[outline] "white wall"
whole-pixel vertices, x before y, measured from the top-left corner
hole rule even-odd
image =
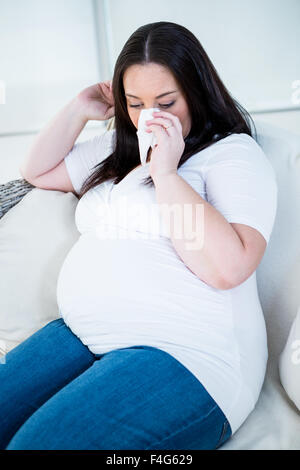
[[[0,135],[12,133],[37,131],[68,101],[83,88],[99,79],[98,61],[94,27],[93,4],[91,0],[0,0],[0,79],[6,82],[6,104],[0,106]]]

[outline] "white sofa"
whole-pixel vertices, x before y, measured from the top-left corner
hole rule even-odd
[[[262,261],[257,270],[257,278],[259,294],[265,316],[268,334],[269,358],[266,377],[259,400],[255,409],[235,434],[221,449],[300,449],[300,412],[281,384],[278,365],[280,356],[285,347],[291,326],[300,305],[300,137],[259,120],[255,120],[258,133],[258,142],[262,147],[276,171],[278,184],[278,209],[273,232]],[[56,301],[56,284],[58,273],[66,255],[79,236],[74,220],[74,213],[78,199],[73,194],[33,188],[13,207],[0,219],[0,349],[8,351],[39,328],[58,316],[58,309]],[[282,366],[289,361],[286,354]],[[78,270],[78,275],[85,275]]]

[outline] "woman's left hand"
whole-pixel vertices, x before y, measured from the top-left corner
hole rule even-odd
[[[182,126],[178,117],[168,112],[161,111],[153,113],[154,118],[150,120],[146,121],[146,126],[147,132],[152,132],[155,134],[157,142],[156,146],[152,149],[149,168],[150,176],[154,179],[158,177],[167,175],[171,173],[177,173],[178,164],[185,148],[185,144],[182,133]]]

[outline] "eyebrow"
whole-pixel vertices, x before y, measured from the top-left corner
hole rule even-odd
[[[162,97],[167,95],[173,93],[177,92],[179,90],[176,90],[168,92],[162,94],[158,96],[155,97],[157,98],[162,98]],[[130,94],[128,94],[126,93],[125,95],[130,97],[140,99],[140,98],[134,95]]]

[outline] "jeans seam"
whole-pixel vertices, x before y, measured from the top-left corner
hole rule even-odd
[[[189,427],[193,425],[197,422],[199,421],[199,422],[203,421],[208,418],[209,415],[217,409],[219,408],[218,405],[214,405],[214,407],[203,417],[202,415],[201,417],[196,419],[187,425],[181,428],[180,429],[180,430],[175,431],[162,439],[151,444],[151,447],[146,447],[145,450],[151,450],[152,447],[158,445],[162,444],[165,441],[178,434],[184,430],[188,429]]]
[[[222,443],[224,437],[227,431],[228,425],[229,424],[227,418],[226,420],[223,424],[221,435],[218,442],[217,443],[215,448],[217,449]]]

